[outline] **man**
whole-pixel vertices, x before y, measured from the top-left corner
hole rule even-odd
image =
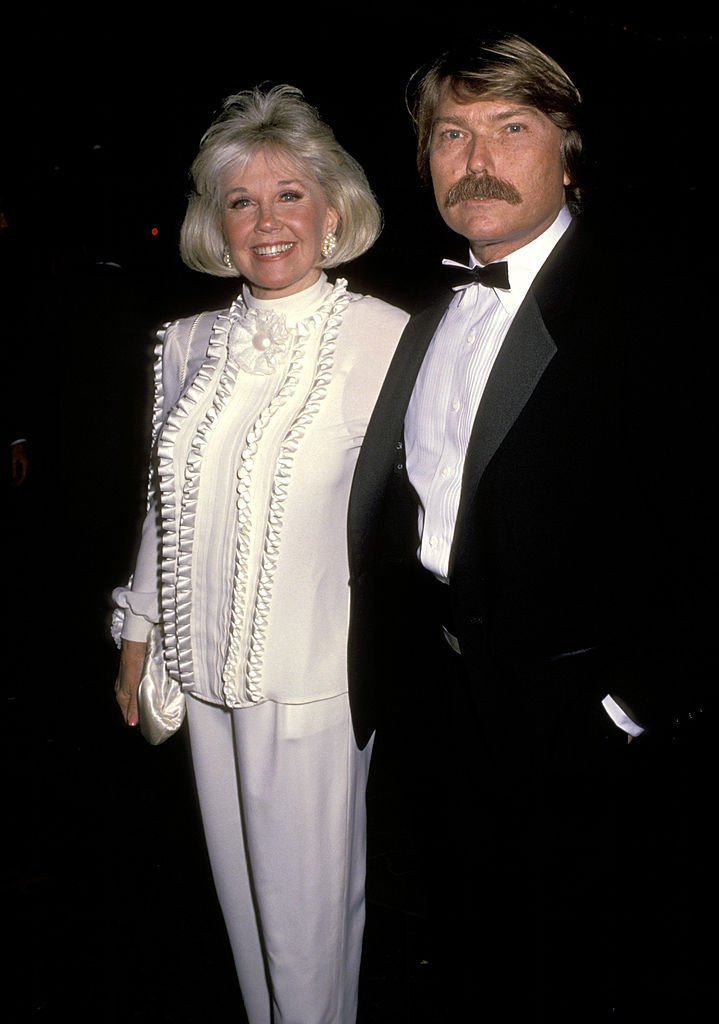
[[[362,446],[350,506],[351,586],[350,693],[358,742],[365,744],[376,726],[378,766],[391,743],[418,811],[425,884],[436,947],[428,958],[438,977],[437,1020],[595,1021],[624,1019],[617,1009],[639,991],[629,973],[648,957],[631,957],[639,935],[627,926],[644,911],[643,897],[626,889],[635,877],[630,841],[637,758],[685,712],[693,722],[700,713],[701,666],[688,665],[688,651],[698,658],[694,601],[701,603],[688,546],[699,543],[700,522],[686,532],[677,515],[696,516],[693,490],[699,483],[681,439],[681,364],[670,346],[687,333],[648,267],[623,278],[578,217],[581,98],[558,63],[518,36],[488,39],[472,53],[444,54],[419,81],[414,104],[420,171],[431,180],[439,211],[450,229],[469,242],[469,263],[440,302],[413,317],[404,333]],[[637,257],[635,238],[618,246]]]

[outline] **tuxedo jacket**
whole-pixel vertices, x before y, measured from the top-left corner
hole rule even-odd
[[[570,693],[574,716],[578,701],[596,706],[610,693],[644,726],[660,720],[687,679],[687,627],[697,628],[691,608],[700,593],[691,575],[697,561],[686,549],[699,532],[694,516],[696,475],[688,463],[684,434],[686,386],[676,365],[677,330],[662,292],[665,286],[648,264],[627,278],[603,257],[603,248],[580,219],[572,224],[537,275],[506,336],[481,399],[468,448],[449,570],[449,612],[476,707],[512,719],[527,704],[559,705]],[[418,562],[417,500],[404,468],[404,418],[419,368],[453,294],[449,288],[445,297],[408,321],[370,422],[355,473],[349,508],[351,615],[349,645],[350,698],[356,737],[363,746],[400,690],[411,701],[441,700],[441,691],[423,681],[424,646],[437,625]]]

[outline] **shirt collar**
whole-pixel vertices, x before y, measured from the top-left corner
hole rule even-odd
[[[286,323],[290,324],[297,323],[318,309],[333,287],[324,271],[321,271],[318,280],[308,287],[299,292],[279,298],[260,299],[253,296],[247,284],[242,285],[242,295],[247,308],[254,308],[259,311],[268,310],[278,313],[284,314]]]
[[[567,207],[563,206],[552,224],[538,237],[505,257],[507,263],[511,287],[509,291],[498,289],[495,294],[506,311],[511,314],[515,313],[525,298],[535,276],[573,220]],[[472,267],[480,265],[470,248],[469,265]]]

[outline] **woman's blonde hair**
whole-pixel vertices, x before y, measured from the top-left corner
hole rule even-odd
[[[222,277],[238,276],[237,270],[223,261],[226,245],[222,227],[223,207],[219,184],[228,168],[241,166],[260,151],[267,150],[294,163],[313,176],[320,187],[329,206],[337,212],[339,219],[336,231],[337,244],[331,256],[323,257],[318,253],[318,266],[327,268],[345,263],[360,256],[374,244],[382,228],[382,214],[361,166],[337,141],[332,130],[296,87],[284,84],[265,89],[257,87],[226,97],[220,113],[203,136],[190,172],[193,187],[180,233],[180,251],[183,261],[192,269]]]

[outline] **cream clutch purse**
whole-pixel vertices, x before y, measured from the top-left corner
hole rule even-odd
[[[184,721],[186,708],[184,695],[178,682],[173,679],[167,671],[163,655],[162,643],[159,626],[155,625],[152,629],[148,641],[148,647],[138,694],[139,727],[144,738],[152,745],[160,745],[178,730]]]

